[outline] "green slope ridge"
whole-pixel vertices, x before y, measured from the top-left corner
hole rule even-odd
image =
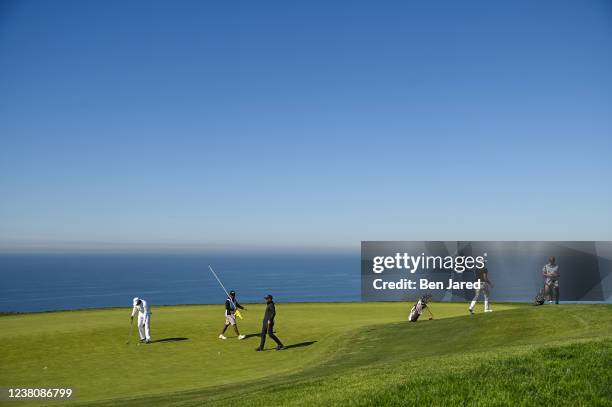
[[[183,406],[208,405],[213,406],[240,403],[251,406],[275,405],[292,406],[413,406],[426,405],[489,406],[544,405],[567,406],[612,406],[612,399],[610,366],[612,362],[612,341],[608,339],[571,342],[540,347],[514,347],[511,352],[485,352],[421,358],[413,361],[399,360],[391,364],[378,364],[321,377],[290,382],[223,397],[193,398],[181,400],[166,399],[165,403],[169,402]]]

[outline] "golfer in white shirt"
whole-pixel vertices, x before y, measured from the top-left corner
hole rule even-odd
[[[150,334],[150,319],[151,313],[146,300],[136,297],[133,300],[133,308],[131,316],[131,323],[133,320],[134,316],[138,311],[138,329],[140,340],[140,342],[150,343],[151,339]]]

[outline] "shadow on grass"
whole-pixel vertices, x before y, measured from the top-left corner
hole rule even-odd
[[[189,339],[190,338],[182,337],[172,337],[170,338],[165,338],[161,339],[153,340],[150,342],[151,344],[155,343],[170,342],[174,342],[185,341]]]
[[[244,339],[253,338],[251,337],[256,337],[260,338],[261,336],[261,332],[257,332],[257,333],[246,334]],[[278,331],[274,330],[273,333],[275,333]]]
[[[306,341],[308,342],[303,342],[295,344],[293,344],[285,346],[284,350],[292,349],[295,348],[299,348],[309,346],[317,342],[318,341]]]
[[[306,347],[311,345],[317,342],[318,341],[306,341],[308,342],[303,342],[284,346],[283,351],[286,350],[297,348]],[[272,351],[277,349],[273,347],[274,348],[269,348],[263,350],[265,351]]]

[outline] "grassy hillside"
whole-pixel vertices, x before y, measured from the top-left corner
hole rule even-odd
[[[255,353],[263,305],[250,306],[240,330],[250,336],[242,342],[232,337],[224,342],[216,338],[223,322],[221,306],[160,307],[153,310],[152,327],[154,338],[161,341],[145,346],[125,345],[130,310],[101,310],[8,316],[0,317],[0,386],[70,386],[76,389],[77,403],[113,404],[120,398],[123,405],[191,405],[240,403],[244,405],[282,404],[293,405],[398,404],[424,402],[436,404],[472,399],[472,405],[494,398],[505,404],[520,403],[526,394],[545,403],[584,400],[585,405],[609,403],[612,398],[606,385],[610,380],[611,345],[605,338],[612,338],[612,307],[604,305],[569,305],[536,307],[513,305],[498,306],[493,314],[466,315],[466,304],[432,304],[437,320],[411,324],[404,322],[409,305],[400,303],[355,303],[351,304],[278,304],[278,336],[292,349]],[[574,399],[567,399],[559,389],[562,383],[576,387]]]

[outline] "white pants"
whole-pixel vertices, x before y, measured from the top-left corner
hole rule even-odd
[[[139,336],[141,340],[149,340],[151,339],[150,334],[150,314],[139,313],[138,320],[138,326]]]
[[[484,307],[485,311],[486,311],[490,310],[489,297],[489,287],[488,283],[484,282],[481,281],[480,288],[476,290],[475,295],[470,305],[469,310],[473,310],[479,298],[481,292],[483,293],[484,299]]]

